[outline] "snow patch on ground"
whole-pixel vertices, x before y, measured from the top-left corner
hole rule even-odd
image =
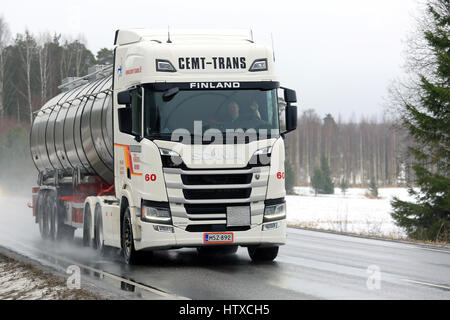
[[[394,196],[404,200],[412,200],[408,193],[406,188],[379,188],[379,199],[371,199],[367,197],[368,190],[361,188],[351,188],[347,190],[345,196],[340,189],[335,189],[335,195],[315,195],[311,187],[297,187],[293,190],[298,194],[293,196],[286,196],[288,224],[302,227],[373,236],[387,237],[397,239],[402,239],[406,238],[406,234],[403,229],[396,226],[390,214],[392,210],[390,202]]]
[[[100,298],[83,290],[72,290],[68,288],[63,280],[51,274],[43,272],[34,268],[29,265],[18,262],[0,255],[0,300],[63,300],[98,299]]]

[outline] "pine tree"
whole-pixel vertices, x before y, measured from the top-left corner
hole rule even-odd
[[[317,166],[314,170],[314,173],[311,179],[311,185],[315,192],[316,197],[318,193],[322,193],[321,187],[322,181],[322,172],[320,168],[318,167]]]
[[[345,197],[346,192],[348,188],[348,184],[346,179],[344,178],[342,178],[340,183],[340,187],[341,191]]]
[[[421,28],[421,38],[414,41],[409,60],[411,67],[410,73],[414,81],[404,85],[406,92],[402,92],[399,88],[394,96],[400,111],[402,123],[407,129],[416,142],[409,150],[414,159],[413,169],[415,174],[415,183],[419,190],[409,188],[409,194],[415,198],[414,202],[403,201],[397,198],[392,201],[393,210],[392,216],[398,225],[404,228],[410,237],[418,239],[432,240],[449,242],[450,238],[450,68],[450,0],[428,0],[426,7],[426,11],[423,24]]]
[[[285,163],[285,178],[286,176],[285,185],[286,191],[288,195],[290,195],[294,194],[295,175],[292,167],[289,161],[286,158]]]
[[[320,168],[318,167],[315,168],[313,176],[311,180],[311,183],[316,195],[318,194],[334,194],[334,185],[331,179],[331,174],[330,169],[328,165],[328,161],[326,157],[322,155],[321,160]]]
[[[334,183],[332,182],[331,175],[330,167],[329,167],[327,158],[323,155],[321,158],[321,165],[320,169],[322,173],[322,180],[321,185],[322,193],[325,194],[334,194]]]
[[[99,50],[96,57],[97,61],[98,64],[103,65],[112,65],[113,63],[114,55],[114,51],[106,48],[103,48]]]
[[[369,189],[370,195],[375,198],[378,198],[378,188],[374,177],[372,175],[371,181],[370,179]]]

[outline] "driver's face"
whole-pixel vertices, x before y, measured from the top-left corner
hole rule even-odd
[[[228,111],[233,120],[237,119],[239,116],[239,108],[238,104],[233,102],[228,105]]]

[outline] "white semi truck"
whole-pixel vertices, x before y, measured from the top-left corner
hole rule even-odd
[[[297,127],[296,91],[281,87],[275,74],[273,51],[265,45],[254,43],[251,32],[231,31],[215,32],[175,31],[171,32],[140,29],[116,31],[113,65],[61,86],[62,93],[49,101],[36,113],[30,136],[31,154],[39,173],[38,187],[33,188],[33,213],[43,238],[53,240],[72,239],[77,228],[83,229],[83,244],[103,251],[106,246],[120,248],[126,263],[135,263],[140,253],[146,251],[192,247],[203,253],[211,252],[234,253],[239,246],[246,247],[252,260],[275,260],[279,246],[286,243],[285,162],[284,136]],[[285,107],[285,124],[280,124],[281,106]],[[280,104],[279,93],[284,95],[285,104]]]

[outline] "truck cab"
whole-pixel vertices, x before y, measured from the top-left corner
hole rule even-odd
[[[285,169],[285,151],[278,99],[280,84],[274,72],[274,57],[271,49],[264,45],[254,43],[249,32],[208,33],[200,32],[156,32],[141,30],[119,30],[116,39],[114,86],[114,134],[114,163],[116,197],[128,206],[134,245],[129,251],[147,249],[162,249],[222,245],[250,247],[252,255],[275,256],[279,245],[285,244],[286,238]],[[287,112],[290,132],[297,112]],[[288,109],[296,108],[289,104],[294,102],[291,90]],[[123,230],[125,212],[121,212]]]

